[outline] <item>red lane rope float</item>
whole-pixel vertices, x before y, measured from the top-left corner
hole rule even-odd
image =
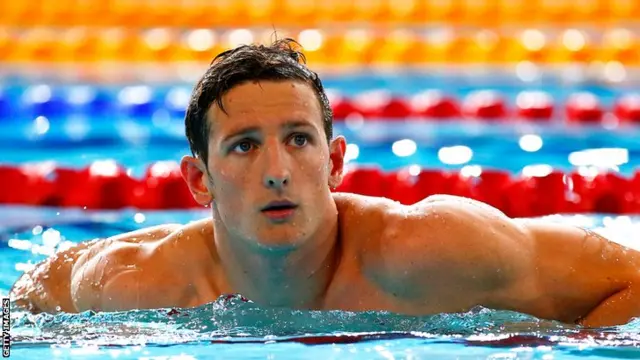
[[[356,193],[372,196],[382,196],[407,204],[413,204],[431,195],[444,194],[462,196],[485,202],[513,217],[526,217],[560,213],[595,213],[640,214],[640,169],[631,177],[624,177],[616,173],[602,173],[592,176],[555,171],[540,177],[515,176],[500,170],[483,170],[479,176],[466,176],[456,171],[403,169],[386,173],[375,167],[360,167],[346,172],[343,183],[335,191]],[[183,180],[177,162],[158,162],[151,165],[142,178],[131,177],[123,167],[111,161],[101,161],[82,169],[57,167],[51,163],[17,166],[0,166],[0,177],[5,185],[0,190],[0,203],[44,206],[79,207],[90,209],[115,209],[127,207],[142,209],[182,209],[198,207]]]
[[[562,103],[555,103],[554,99],[549,93],[541,91],[521,91],[511,105],[504,95],[496,91],[488,90],[479,90],[471,92],[461,99],[446,94],[439,90],[426,90],[409,97],[394,96],[386,90],[364,92],[352,98],[335,93],[328,94],[336,122],[356,117],[373,121],[377,119],[388,120],[402,120],[408,118],[443,120],[459,117],[484,121],[507,121],[515,119],[530,121],[548,121],[554,118],[563,119],[572,123],[599,123],[605,120],[605,115],[611,113],[619,122],[632,123],[640,123],[640,93],[626,93],[617,98],[610,108],[605,107],[596,95],[588,92],[578,92],[571,95]]]

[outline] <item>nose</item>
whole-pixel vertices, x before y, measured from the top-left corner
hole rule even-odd
[[[286,153],[277,146],[270,146],[265,152],[266,157],[265,166],[265,170],[263,179],[263,183],[266,188],[280,191],[290,184],[290,172]]]
[[[280,176],[266,176],[265,179],[265,187],[278,190],[282,190],[288,183],[289,182],[288,177]]]

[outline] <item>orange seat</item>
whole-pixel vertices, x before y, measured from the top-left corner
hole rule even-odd
[[[271,0],[268,19],[260,24],[271,27],[272,26],[278,28],[286,27],[301,28],[313,28],[320,25],[322,16],[319,15],[319,7],[320,5],[318,0],[286,0],[279,2]]]
[[[121,0],[107,0],[108,2],[107,8],[105,14],[94,13],[96,19],[104,15],[105,25],[116,26],[129,27],[148,26],[146,20],[149,16],[150,10],[143,1]]]
[[[387,0],[387,12],[388,22],[392,24],[422,25],[424,24],[426,15],[426,4],[424,0]]]
[[[371,53],[374,34],[367,30],[359,29],[346,31],[344,34],[331,34],[326,36],[323,46],[323,56],[330,61],[330,65],[351,66],[364,64],[368,64],[372,58]]]
[[[38,6],[32,6],[32,4],[27,2],[11,1],[1,1],[0,18],[3,24],[13,26],[32,26],[38,24],[38,19],[40,16],[40,10]]]
[[[556,63],[579,62],[589,62],[595,60],[596,53],[594,50],[594,46],[586,33],[576,29],[567,29],[557,37],[552,44],[551,51],[549,55],[549,61]]]
[[[36,62],[52,62],[56,60],[56,52],[58,48],[56,42],[56,33],[52,28],[36,27],[25,31],[19,35],[19,39],[15,44],[15,48],[13,52],[12,60]]]
[[[499,63],[506,60],[506,42],[501,34],[493,30],[485,29],[486,30],[476,31],[472,38],[470,38],[466,51],[466,58],[462,61],[474,63]]]
[[[458,23],[462,14],[462,0],[425,0],[425,21],[429,22],[453,24]]]
[[[349,22],[353,17],[353,0],[320,0],[317,5],[317,22],[320,24],[327,24],[337,22]]]
[[[607,6],[609,14],[608,20],[613,23],[620,21],[636,21],[640,20],[640,3],[636,0],[608,0],[607,2],[608,6]]]
[[[317,65],[326,65],[328,61],[326,54],[326,48],[327,38],[326,32],[315,29],[307,29],[302,31],[295,37],[301,46],[307,62],[312,68]]]
[[[6,29],[0,27],[0,61],[12,61],[14,58],[14,53],[17,47],[17,40],[14,34]]]
[[[604,33],[600,49],[599,56],[600,60],[605,61],[617,61],[624,64],[631,65],[638,65],[640,61],[639,39],[635,35],[633,31],[621,28],[613,28]]]
[[[219,34],[213,31],[206,29],[197,29],[195,30],[188,31],[182,34],[181,43],[176,49],[176,56],[182,57],[185,56],[185,60],[209,64],[216,56],[227,48],[222,43]]]
[[[59,56],[58,60],[64,62],[86,62],[99,60],[97,57],[97,50],[98,38],[95,33],[96,32],[84,27],[73,27],[59,34],[60,36],[57,44],[59,52]]]
[[[416,63],[422,60],[417,52],[419,40],[415,33],[401,30],[396,30],[382,34],[375,40],[375,44],[372,48],[372,62],[378,65],[392,65]]]
[[[427,38],[427,44],[429,56],[427,60],[431,63],[443,63],[448,64],[453,63],[466,62],[469,43],[469,38],[456,33],[451,29],[441,29],[430,33]]]
[[[370,23],[379,24],[388,22],[389,18],[389,6],[394,6],[389,4],[384,0],[353,0],[353,8],[350,20],[348,21],[359,23]]]
[[[499,13],[499,4],[494,0],[463,0],[460,4],[459,22],[468,25],[485,27],[488,26],[494,27],[498,19]]]
[[[487,16],[487,27],[493,21],[495,25],[496,17],[501,25],[502,24],[512,26],[531,26],[535,21],[535,15],[538,10],[535,0],[499,0],[497,2],[495,15],[491,15]]]
[[[572,22],[579,23],[602,24],[607,22],[609,18],[609,6],[607,6],[608,0],[582,0],[578,1],[572,1],[571,7],[569,12]]]
[[[570,23],[571,19],[571,0],[537,0],[536,11],[533,17],[538,24],[563,24]]]

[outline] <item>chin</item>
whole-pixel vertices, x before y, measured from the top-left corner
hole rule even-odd
[[[278,250],[292,250],[299,247],[305,240],[300,230],[289,226],[288,229],[275,229],[261,232],[255,236],[256,244],[263,249]]]

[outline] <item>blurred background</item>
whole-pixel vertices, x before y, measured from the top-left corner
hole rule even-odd
[[[184,112],[192,87],[218,52],[240,45],[288,37],[296,39],[305,51],[309,67],[321,74],[334,108],[336,133],[347,136],[351,172],[340,190],[385,196],[409,203],[432,193],[443,192],[480,198],[514,215],[534,215],[570,211],[640,213],[640,176],[636,171],[640,152],[639,36],[640,2],[632,0],[212,0],[104,0],[41,0],[27,2],[5,1],[0,4],[0,155],[5,183],[14,185],[0,193],[0,202],[50,206],[168,208],[194,206],[179,179],[175,162],[188,151],[183,125]],[[562,200],[540,204],[538,199],[552,195]],[[68,190],[74,186],[86,189],[80,196]],[[110,182],[91,178],[127,177]]]

